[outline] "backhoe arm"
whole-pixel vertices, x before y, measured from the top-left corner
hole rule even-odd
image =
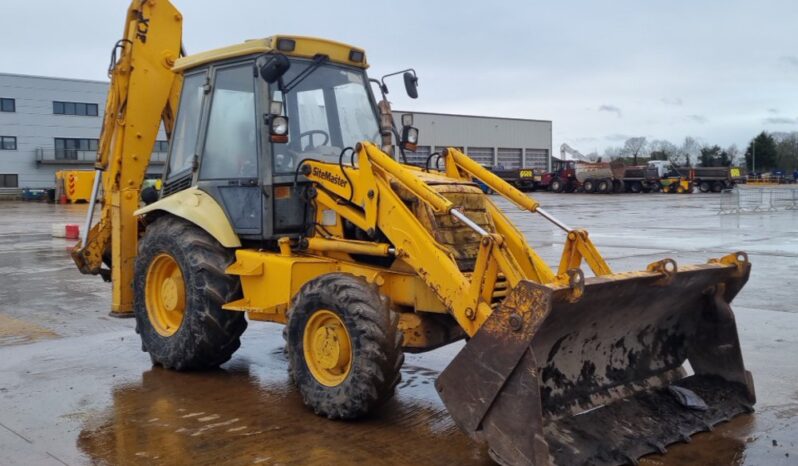
[[[171,133],[183,78],[171,69],[181,52],[182,16],[168,0],[133,0],[128,10],[122,39],[115,45],[109,72],[111,78],[95,167],[95,186],[82,239],[71,252],[74,260],[81,273],[109,275],[102,267],[103,262],[110,263],[110,278],[113,283],[112,314],[124,314],[132,312],[133,270],[137,247],[138,231],[137,218],[132,214],[139,206],[140,191],[156,138],[162,121],[168,136]],[[100,180],[103,188],[101,216],[98,223],[90,228]]]

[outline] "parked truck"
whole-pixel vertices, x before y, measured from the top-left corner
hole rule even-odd
[[[571,192],[580,190],[589,193],[631,192],[635,193],[655,191],[659,189],[658,173],[656,169],[645,166],[625,166],[623,162],[619,160],[604,162],[598,157],[594,155],[585,155],[565,143],[560,146],[560,161],[554,165],[558,166],[554,172],[541,175],[538,187],[547,187],[555,192]]]
[[[744,180],[739,167],[693,167],[689,169],[687,176],[701,192],[706,193],[711,191],[715,193],[731,189],[738,183]]]
[[[625,192],[637,193],[646,192],[657,192],[660,188],[659,176],[656,168],[652,168],[644,165],[645,166],[632,166],[624,167],[624,172],[622,180]]]
[[[623,162],[619,160],[604,162],[599,160],[595,162],[575,161],[559,161],[555,163],[557,170],[537,176],[536,187],[540,189],[548,189],[554,192],[572,192],[579,191],[587,193],[599,193],[603,194],[629,192],[635,193],[648,192],[655,192],[659,190],[659,180],[656,169],[643,166],[624,166]]]
[[[502,166],[497,166],[490,169],[495,175],[522,191],[534,191],[537,189],[537,185],[535,177],[535,170],[531,168],[505,168]]]
[[[698,188],[701,192],[706,193],[711,191],[716,193],[733,188],[736,184],[744,182],[745,178],[742,174],[740,167],[679,167],[674,165],[669,161],[649,161],[649,167],[654,168],[658,171],[660,178],[674,178],[678,177],[690,182],[690,184]]]

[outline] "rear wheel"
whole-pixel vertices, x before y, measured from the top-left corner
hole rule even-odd
[[[594,192],[596,188],[596,184],[595,183],[592,179],[587,179],[583,184],[583,188],[586,193],[592,193]]]
[[[378,289],[361,278],[342,273],[330,273],[310,281],[300,290],[290,310],[287,328],[289,369],[306,405],[310,407],[318,414],[333,419],[351,419],[361,417],[391,398],[401,377],[400,369],[404,359],[401,347],[402,337],[397,327],[399,315],[391,310],[387,299],[379,293]]]
[[[710,191],[711,188],[709,182],[705,181],[701,181],[699,185],[699,189],[702,193],[706,193]]]
[[[602,180],[599,180],[596,186],[596,191],[601,194],[606,194],[611,192],[612,190],[612,184],[610,180],[604,179],[600,179]]]
[[[240,345],[240,337],[247,325],[244,314],[221,309],[222,304],[241,297],[239,280],[224,273],[225,268],[233,261],[233,253],[223,247],[212,237],[197,226],[171,216],[163,216],[148,227],[140,243],[135,269],[134,312],[136,319],[136,330],[142,338],[142,349],[150,354],[152,361],[165,367],[180,370],[215,368],[228,360]]]

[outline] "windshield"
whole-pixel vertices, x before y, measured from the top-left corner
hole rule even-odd
[[[337,162],[342,148],[354,147],[357,142],[367,140],[379,144],[380,138],[377,116],[368,92],[366,76],[363,71],[329,64],[325,64],[316,69],[284,96],[284,108],[289,120],[289,141],[283,144],[273,143],[273,161],[275,174],[294,173],[298,164],[306,158]],[[289,83],[310,65],[311,61],[292,59],[290,68],[283,77],[284,83]],[[280,94],[275,84],[272,91],[272,99],[280,100]]]

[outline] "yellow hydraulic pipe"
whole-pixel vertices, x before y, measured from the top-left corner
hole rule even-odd
[[[375,243],[363,241],[345,240],[340,238],[332,239],[317,237],[306,238],[307,243],[307,247],[310,251],[339,252],[349,254],[361,254],[365,255],[386,257],[392,254],[392,249],[391,245],[384,243]]]

